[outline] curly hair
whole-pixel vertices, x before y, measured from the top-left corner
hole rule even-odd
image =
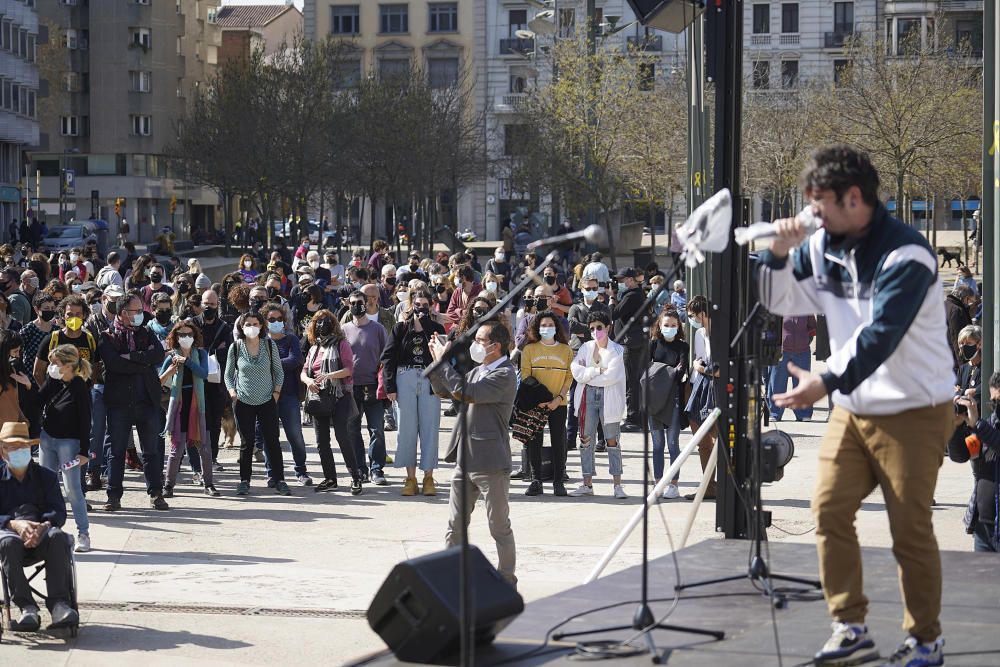
[[[202,348],[204,343],[203,336],[200,328],[190,319],[185,319],[177,321],[166,337],[166,345],[168,349],[180,349],[178,338],[179,338],[178,330],[186,327],[191,329],[193,333],[194,341],[191,349]]]
[[[802,189],[807,192],[827,190],[835,192],[838,205],[842,200],[844,195],[851,187],[858,186],[864,203],[873,207],[878,205],[879,175],[868,154],[845,143],[836,143],[818,148],[812,152],[800,177]]]
[[[307,339],[311,345],[317,344],[319,338],[316,332],[316,326],[320,320],[330,320],[332,325],[331,332],[332,339],[338,343],[344,336],[340,322],[333,312],[327,309],[321,309],[315,313],[305,330],[305,334]]]
[[[534,316],[529,325],[529,330],[527,336],[527,343],[541,342],[540,325],[542,319],[549,318],[555,323],[556,329],[555,340],[560,343],[568,344],[569,340],[566,328],[563,324],[561,319],[552,310],[547,310]]]
[[[676,308],[672,306],[665,306],[656,320],[655,326],[650,327],[650,340],[665,340],[662,335],[660,328],[661,324],[666,317],[671,317],[677,320],[678,324],[678,332],[673,340],[685,341],[684,328],[681,324],[682,320]]]
[[[475,323],[477,318],[474,314],[475,307],[479,303],[485,303],[487,312],[493,308],[496,301],[494,295],[484,292],[480,292],[473,300],[470,306],[465,311],[460,321],[456,327],[456,334],[460,334],[465,332]]]

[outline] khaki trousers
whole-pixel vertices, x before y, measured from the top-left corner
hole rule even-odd
[[[499,572],[508,583],[516,586],[517,579],[515,575],[516,553],[514,537],[509,518],[509,501],[510,471],[472,472],[465,475],[457,467],[452,475],[449,505],[449,519],[445,539],[447,548],[461,544],[462,530],[467,530],[472,512],[480,495],[484,498],[488,523],[491,534],[495,541],[499,560],[497,568]],[[463,518],[459,502],[461,485],[466,483],[467,504],[465,516]]]
[[[904,606],[903,629],[923,643],[933,641],[940,635],[941,577],[940,555],[933,531],[931,505],[947,439],[953,428],[953,408],[950,402],[944,405],[915,409],[888,416],[858,416],[838,406],[834,408],[819,454],[818,476],[812,506],[817,528],[817,547],[822,583],[830,614],[835,620],[847,623],[864,623],[869,601],[863,593],[862,559],[854,522],[862,501],[878,486],[884,495]]]

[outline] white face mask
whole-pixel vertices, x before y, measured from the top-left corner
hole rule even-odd
[[[485,288],[487,292],[495,293],[497,291],[498,285],[495,281],[490,281],[485,283]]]
[[[409,292],[402,291],[397,293],[397,296],[400,302],[404,303],[409,302],[410,298]]]
[[[505,261],[505,255],[499,253],[494,255],[494,260],[498,263],[504,263]]]
[[[243,331],[246,337],[252,339],[258,338],[260,331],[260,327],[252,325],[247,325],[243,327]]]
[[[57,364],[50,363],[48,367],[48,375],[52,378],[57,380],[62,378],[62,372],[60,368]]]
[[[309,266],[313,268],[314,270],[318,268],[319,268],[320,264],[318,261],[311,261],[310,263],[309,261]]]
[[[250,261],[245,261],[243,264],[244,268],[249,270],[252,266],[252,262]]]
[[[178,338],[178,342],[181,348],[185,350],[189,349],[192,347],[194,339],[193,336],[183,336]]]
[[[470,346],[470,355],[473,361],[477,363],[482,363],[485,359],[487,355],[486,348],[482,344],[475,340]]]
[[[77,254],[71,254],[70,256],[70,260],[72,263],[76,263],[79,259],[79,255]]]

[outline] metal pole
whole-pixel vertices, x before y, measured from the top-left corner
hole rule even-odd
[[[597,26],[595,22],[596,12],[596,0],[587,0],[586,10],[588,50],[588,54],[592,61],[596,54]],[[586,213],[586,226],[596,224],[597,218],[597,212],[593,200],[593,169],[589,147],[585,154],[585,174],[591,193]],[[594,111],[591,107],[588,111],[588,127],[592,129],[595,123]],[[616,261],[612,258],[612,262]]]
[[[983,270],[984,298],[982,323],[984,330],[982,368],[983,377],[989,378],[996,369],[1000,368],[1000,348],[996,343],[996,337],[1000,331],[1000,312],[998,306],[1000,295],[997,260],[1000,241],[996,230],[1000,222],[1000,184],[1000,86],[996,80],[1000,72],[1000,48],[996,42],[1000,37],[1000,13],[995,2],[983,2],[984,12],[984,90],[983,193],[978,238],[983,240]],[[990,409],[988,392],[984,392],[980,414],[987,414]]]

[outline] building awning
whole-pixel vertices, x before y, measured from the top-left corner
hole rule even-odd
[[[911,211],[923,211],[927,210],[927,202],[920,200],[911,201]],[[888,200],[885,205],[888,211],[892,212],[896,210],[896,204],[895,200]]]
[[[967,212],[979,210],[980,206],[980,201],[976,199],[965,200],[965,209]],[[962,211],[962,202],[958,198],[951,201],[951,211]]]

